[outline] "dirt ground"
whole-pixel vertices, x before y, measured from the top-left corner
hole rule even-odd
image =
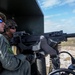
[[[71,59],[69,55],[65,53],[64,53],[60,55],[61,67],[62,67],[65,68],[63,67],[67,68],[71,63]],[[68,46],[66,47],[61,47],[61,50],[59,51],[66,51],[69,52],[75,59],[75,47],[72,47]]]
[[[65,53],[61,53],[63,54],[60,54],[60,60],[61,64],[60,67],[63,68],[68,68],[71,63],[71,59],[69,55]],[[60,47],[60,49],[58,50],[62,51],[66,51],[73,55],[74,58],[75,56],[75,47],[69,46],[65,46],[67,47]],[[47,73],[47,75],[49,71],[51,66],[50,61],[50,56],[49,54],[46,58],[46,63]]]

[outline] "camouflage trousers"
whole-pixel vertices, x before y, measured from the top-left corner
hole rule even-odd
[[[0,75],[31,75],[31,70],[30,63],[27,61],[26,60],[24,64],[23,62],[23,64],[19,69],[14,71],[4,70]]]

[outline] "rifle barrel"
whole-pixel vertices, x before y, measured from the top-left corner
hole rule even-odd
[[[67,34],[67,38],[69,38],[72,37],[70,38],[75,37],[75,33],[70,33],[72,34]]]

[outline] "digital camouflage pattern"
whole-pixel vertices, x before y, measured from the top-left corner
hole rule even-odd
[[[14,55],[9,44],[8,40],[1,34],[0,35],[0,62],[1,62],[4,69],[5,69],[0,75],[31,75],[30,69],[30,65],[28,61],[26,60],[26,56],[22,54]]]
[[[16,22],[12,19],[8,19],[7,21],[6,19],[6,26],[5,27],[6,29],[10,27],[17,27],[18,26]]]

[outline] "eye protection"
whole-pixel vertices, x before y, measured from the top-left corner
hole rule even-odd
[[[0,23],[5,22],[1,19],[0,19]]]
[[[12,29],[16,29],[18,27],[14,26],[11,26],[8,28]]]

